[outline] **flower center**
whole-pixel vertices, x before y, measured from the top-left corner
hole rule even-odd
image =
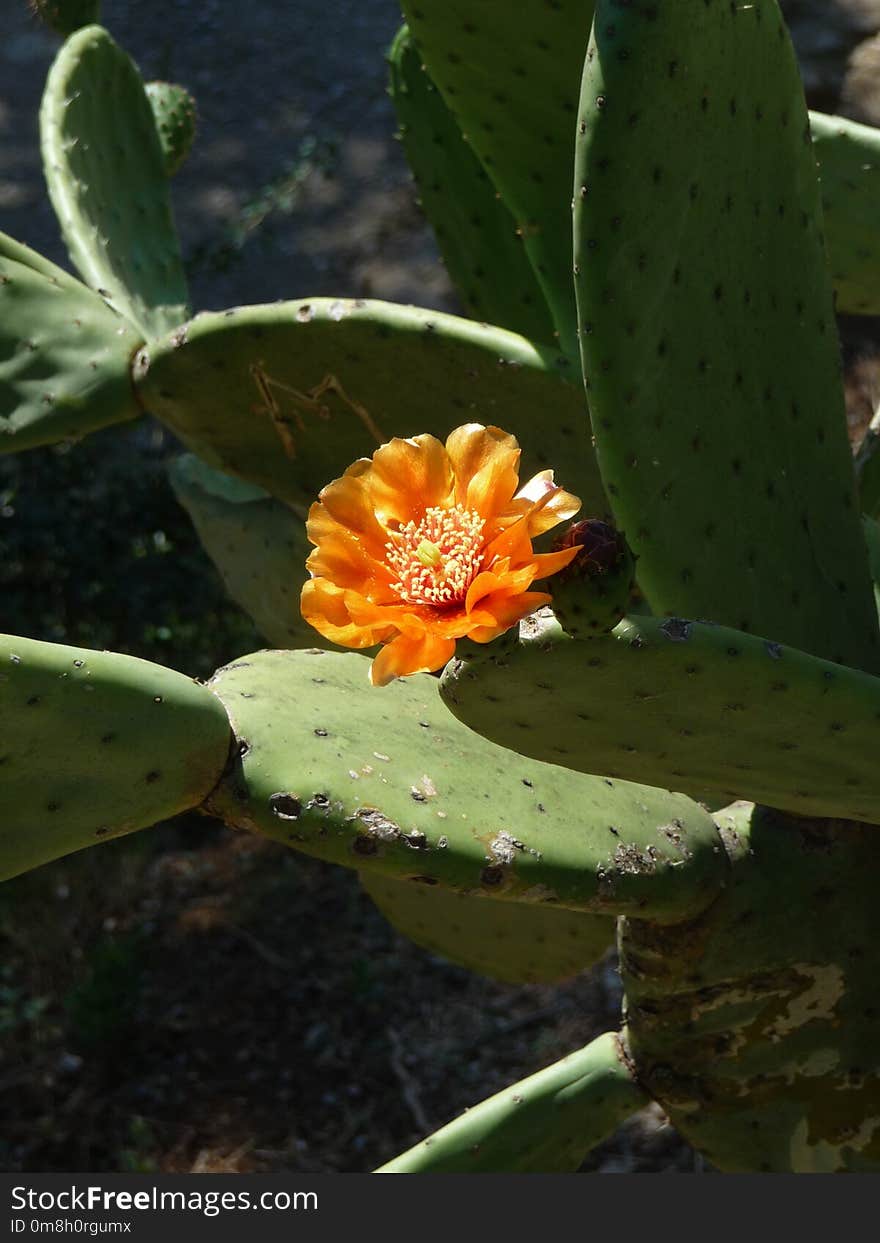
[[[406,602],[442,607],[457,604],[464,600],[470,585],[481,569],[483,557],[483,531],[485,520],[476,513],[459,505],[450,508],[432,507],[427,509],[420,522],[409,521],[386,546],[386,563],[399,576],[391,588]]]

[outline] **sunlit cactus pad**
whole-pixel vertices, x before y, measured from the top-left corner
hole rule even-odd
[[[149,340],[187,319],[187,288],[171,214],[165,163],[152,110],[137,68],[103,28],[93,25],[81,29],[62,46],[47,79],[40,116],[44,169],[48,190],[72,260],[89,286],[101,291]]]
[[[314,651],[257,653],[225,667],[208,684],[226,707],[239,743],[239,757],[206,806],[229,823],[261,833],[319,858],[419,884],[442,884],[457,891],[607,913],[629,910],[673,919],[708,901],[727,873],[714,822],[704,809],[678,794],[582,775],[529,760],[489,743],[455,721],[438,700],[437,680],[426,674],[399,680],[379,691],[368,683],[369,661],[360,655]]]
[[[615,517],[636,556],[638,582],[655,614],[703,617],[874,672],[880,667],[880,636],[866,566],[846,423],[829,274],[826,269],[819,188],[803,93],[793,52],[776,0],[743,5],[688,3],[625,6],[599,0],[581,94],[575,175],[575,266],[583,363],[600,466]]]
[[[586,640],[570,639],[550,617],[530,621],[528,638],[496,659],[491,649],[473,648],[466,659],[449,662],[442,684],[443,699],[462,721],[501,744],[549,762],[683,790],[698,798],[704,789],[718,790],[730,799],[746,798],[807,815],[841,817],[880,824],[880,795],[876,780],[876,754],[880,739],[880,679],[770,641],[708,623],[630,616],[608,636]]]

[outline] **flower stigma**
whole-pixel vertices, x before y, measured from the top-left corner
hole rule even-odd
[[[434,505],[427,509],[419,522],[411,520],[385,545],[387,565],[398,577],[390,586],[404,601],[442,608],[460,604],[466,597],[468,588],[482,567],[485,518],[459,504],[446,508]]]

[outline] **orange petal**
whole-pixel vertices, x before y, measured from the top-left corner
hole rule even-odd
[[[354,591],[346,594],[346,605],[353,621],[360,626],[376,628],[382,626],[411,637],[420,637],[431,629],[431,615],[417,606],[402,602],[395,596],[396,603],[392,604],[377,603],[362,596]]]
[[[302,588],[300,606],[303,618],[327,639],[340,645],[357,649],[371,646],[394,634],[394,628],[380,625],[367,627],[353,622],[347,603],[346,596],[351,594],[324,579],[316,578],[307,581]]]
[[[431,435],[426,434],[407,439],[396,438],[381,447],[373,454],[371,470],[364,475],[378,519],[385,525],[392,521],[404,524],[412,520],[420,520],[427,508],[451,503],[453,486],[452,466],[443,443]]]
[[[468,424],[454,430],[447,439],[446,448],[455,476],[455,501],[487,518],[505,508],[511,501],[518,485],[519,446],[515,438],[496,427],[485,427],[479,424]]]
[[[384,686],[397,677],[419,672],[432,672],[443,667],[454,654],[455,642],[426,634],[420,639],[413,639],[403,636],[399,636],[382,648],[371,664],[370,679],[374,686]]]
[[[525,591],[529,587],[536,576],[533,560],[524,566],[499,574],[488,571],[479,574],[469,588],[466,600],[466,608],[470,611],[479,603],[483,610],[492,610],[492,598],[496,592],[505,597]]]
[[[524,617],[534,612],[542,606],[551,602],[551,598],[548,594],[540,592],[527,592],[496,600],[490,597],[484,602],[496,618],[495,624],[476,628],[470,632],[468,637],[479,643],[486,643],[493,640],[510,628]]]
[[[567,492],[554,482],[554,474],[552,470],[543,470],[531,478],[517,493],[515,500],[529,500],[535,503],[534,507],[529,513],[529,535],[535,537],[563,521],[571,518],[581,509],[581,502],[579,498]]]
[[[390,589],[393,575],[386,565],[370,556],[358,538],[336,523],[322,536],[307,561],[307,567],[314,577],[326,579],[340,587],[355,589],[376,602],[399,602],[399,597]]]
[[[556,573],[570,564],[581,550],[580,545],[554,552],[543,554],[537,554],[532,558],[535,569],[534,579],[543,579]]]
[[[532,558],[533,554],[528,522],[525,514],[490,541],[485,548],[483,564],[492,569],[497,560],[504,559],[515,564],[520,564]]]
[[[378,560],[383,560],[388,533],[376,518],[370,493],[366,483],[361,477],[369,467],[369,460],[361,459],[346,471],[343,477],[332,482],[319,492],[319,502],[312,506],[307,522],[307,535],[312,542],[317,544],[330,519],[358,536],[370,554]]]

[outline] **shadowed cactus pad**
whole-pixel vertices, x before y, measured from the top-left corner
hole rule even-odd
[[[140,337],[96,294],[33,251],[0,234],[0,453],[30,448],[68,437],[78,437],[113,423],[135,418],[140,412],[131,392],[130,365]]]
[[[447,269],[470,315],[543,342],[552,343],[555,329],[544,295],[527,254],[514,217],[478,159],[430,77],[407,27],[402,28],[390,49],[390,93],[401,128],[400,135],[409,164],[417,183],[422,205],[433,228]]]
[[[247,612],[272,647],[323,646],[323,639],[302,617],[299,602],[302,585],[308,575],[304,564],[311,550],[303,520],[293,510],[255,486],[213,470],[193,455],[184,455],[171,465],[170,478],[177,499],[187,511],[205,551],[216,566],[232,599]]]
[[[880,311],[880,162],[880,130],[845,119],[812,112],[810,118],[814,150],[818,161],[823,203],[826,245],[838,311],[851,314],[877,315]]]
[[[414,884],[367,872],[361,877],[363,886],[383,915],[403,934],[422,947],[481,974],[510,983],[532,983],[553,982],[570,977],[596,963],[615,941],[615,921],[548,905],[493,901],[426,884]]]
[[[574,355],[577,349],[572,278],[570,202],[572,178],[572,147],[577,121],[576,100],[594,7],[591,0],[555,0],[551,3],[511,5],[510,0],[447,0],[443,4],[404,0],[401,7],[432,78],[461,129],[511,211],[553,315],[561,347]]]

